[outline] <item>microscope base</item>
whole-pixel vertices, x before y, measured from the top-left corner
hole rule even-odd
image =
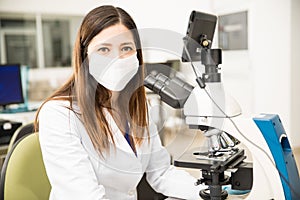
[[[203,189],[205,190],[201,190],[200,193],[200,197],[205,200],[210,200],[212,199],[210,195],[210,190],[208,189]],[[224,200],[228,197],[228,195],[227,191],[223,190],[221,192],[221,198],[219,199]]]

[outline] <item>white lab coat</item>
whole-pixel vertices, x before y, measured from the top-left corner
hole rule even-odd
[[[70,104],[66,101],[53,100],[46,103],[41,110],[39,116],[39,135],[43,159],[49,180],[52,187],[50,195],[50,200],[98,200],[102,199],[119,200],[133,200],[137,199],[136,187],[145,171],[147,174],[147,179],[150,185],[157,191],[169,196],[186,199],[199,199],[199,192],[204,186],[194,186],[196,179],[183,170],[179,170],[170,164],[169,156],[165,148],[161,144],[158,134],[154,126],[150,126],[150,144],[146,139],[141,146],[136,148],[137,156],[134,153],[123,135],[118,128],[108,111],[106,117],[110,125],[113,132],[116,146],[115,151],[112,145],[110,154],[104,154],[104,158],[100,156],[95,150],[87,133],[81,121],[73,112],[66,108]]]

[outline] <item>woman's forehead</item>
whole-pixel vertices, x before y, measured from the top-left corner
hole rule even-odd
[[[133,42],[134,40],[132,33],[128,28],[121,24],[117,24],[112,26],[111,26],[103,30],[94,37],[90,43],[91,46],[98,45],[102,43],[117,44],[127,42]]]

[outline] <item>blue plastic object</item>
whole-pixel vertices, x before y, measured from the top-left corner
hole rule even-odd
[[[297,167],[291,147],[285,131],[278,115],[274,114],[262,114],[258,117],[253,119],[256,124],[260,130],[266,141],[272,154],[274,160],[279,174],[280,176],[286,200],[299,200],[299,194],[297,198],[296,192],[299,193],[300,185],[300,180]]]

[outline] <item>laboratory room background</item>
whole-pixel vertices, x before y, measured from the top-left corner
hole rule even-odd
[[[63,0],[0,0],[0,199],[44,200],[49,199],[135,199],[143,200],[160,199],[260,199],[293,200],[300,199],[300,66],[300,0],[188,0],[182,1],[160,0]],[[103,56],[110,47],[109,42],[127,38],[131,38],[121,50],[124,54],[113,59]],[[93,66],[98,62],[107,63],[105,75]],[[74,166],[79,172],[63,170],[77,161],[87,167]],[[96,55],[97,41],[101,41],[101,37],[109,38]],[[55,131],[62,127],[69,129],[67,135],[61,137]],[[72,161],[63,163],[55,154],[69,156]],[[108,66],[122,66],[128,64],[135,66],[116,70]],[[89,104],[89,96],[100,101]],[[116,128],[123,137],[119,138],[113,133]],[[98,33],[90,30],[99,23]],[[119,21],[113,22],[116,10]],[[124,155],[120,160],[114,161],[120,154]],[[110,35],[115,26],[117,34]],[[113,115],[118,111],[126,116]],[[121,79],[122,84],[118,86],[117,77]],[[74,183],[64,186],[66,180]],[[62,120],[69,120],[64,127]],[[127,147],[119,149],[119,143]],[[97,130],[105,135],[94,134]]]

